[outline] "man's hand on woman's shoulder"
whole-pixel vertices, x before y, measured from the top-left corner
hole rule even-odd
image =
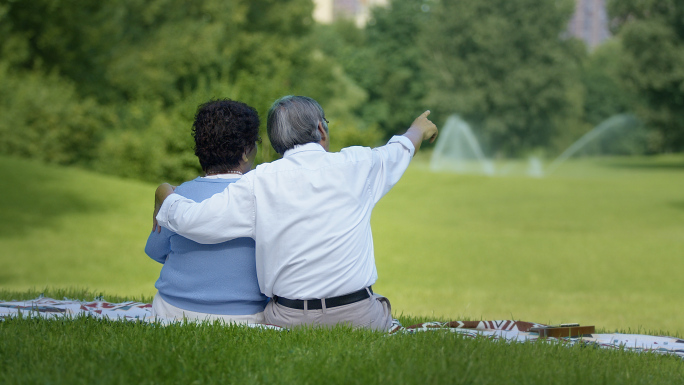
[[[168,183],[161,183],[158,187],[155,192],[155,200],[153,216],[153,231],[161,232],[161,227],[158,223],[156,217],[165,199],[174,192],[176,187]]]

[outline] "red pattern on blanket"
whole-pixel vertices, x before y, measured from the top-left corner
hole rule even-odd
[[[437,328],[457,328],[481,330],[498,330],[511,331],[528,332],[531,328],[548,326],[541,324],[523,321],[505,320],[489,320],[487,321],[462,321],[440,322],[427,322],[409,326],[405,329]]]

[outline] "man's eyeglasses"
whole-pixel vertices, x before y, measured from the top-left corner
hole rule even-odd
[[[323,122],[324,120],[326,124],[327,124],[328,126],[329,122],[325,117],[321,118],[323,119]]]

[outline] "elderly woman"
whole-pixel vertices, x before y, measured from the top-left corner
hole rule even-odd
[[[153,315],[167,318],[203,320],[220,320],[237,323],[260,323],[264,322],[263,311],[268,299],[260,292],[256,277],[255,256],[255,241],[250,238],[240,238],[221,243],[205,245],[192,241],[166,229],[153,228],[145,248],[146,255],[163,264],[159,278],[154,286],[159,290],[153,301]],[[229,100],[215,100],[199,106],[193,125],[193,134],[195,141],[195,151],[205,175],[179,185],[175,191],[195,201],[201,201],[223,191],[252,168],[257,149],[259,122],[258,114],[253,108],[243,103]]]

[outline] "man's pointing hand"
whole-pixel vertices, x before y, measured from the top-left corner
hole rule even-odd
[[[427,140],[431,143],[434,142],[438,134],[438,130],[435,124],[428,119],[430,112],[431,111],[427,110],[413,121],[410,128],[404,135],[411,140],[414,145],[416,152],[420,148],[422,141]]]

